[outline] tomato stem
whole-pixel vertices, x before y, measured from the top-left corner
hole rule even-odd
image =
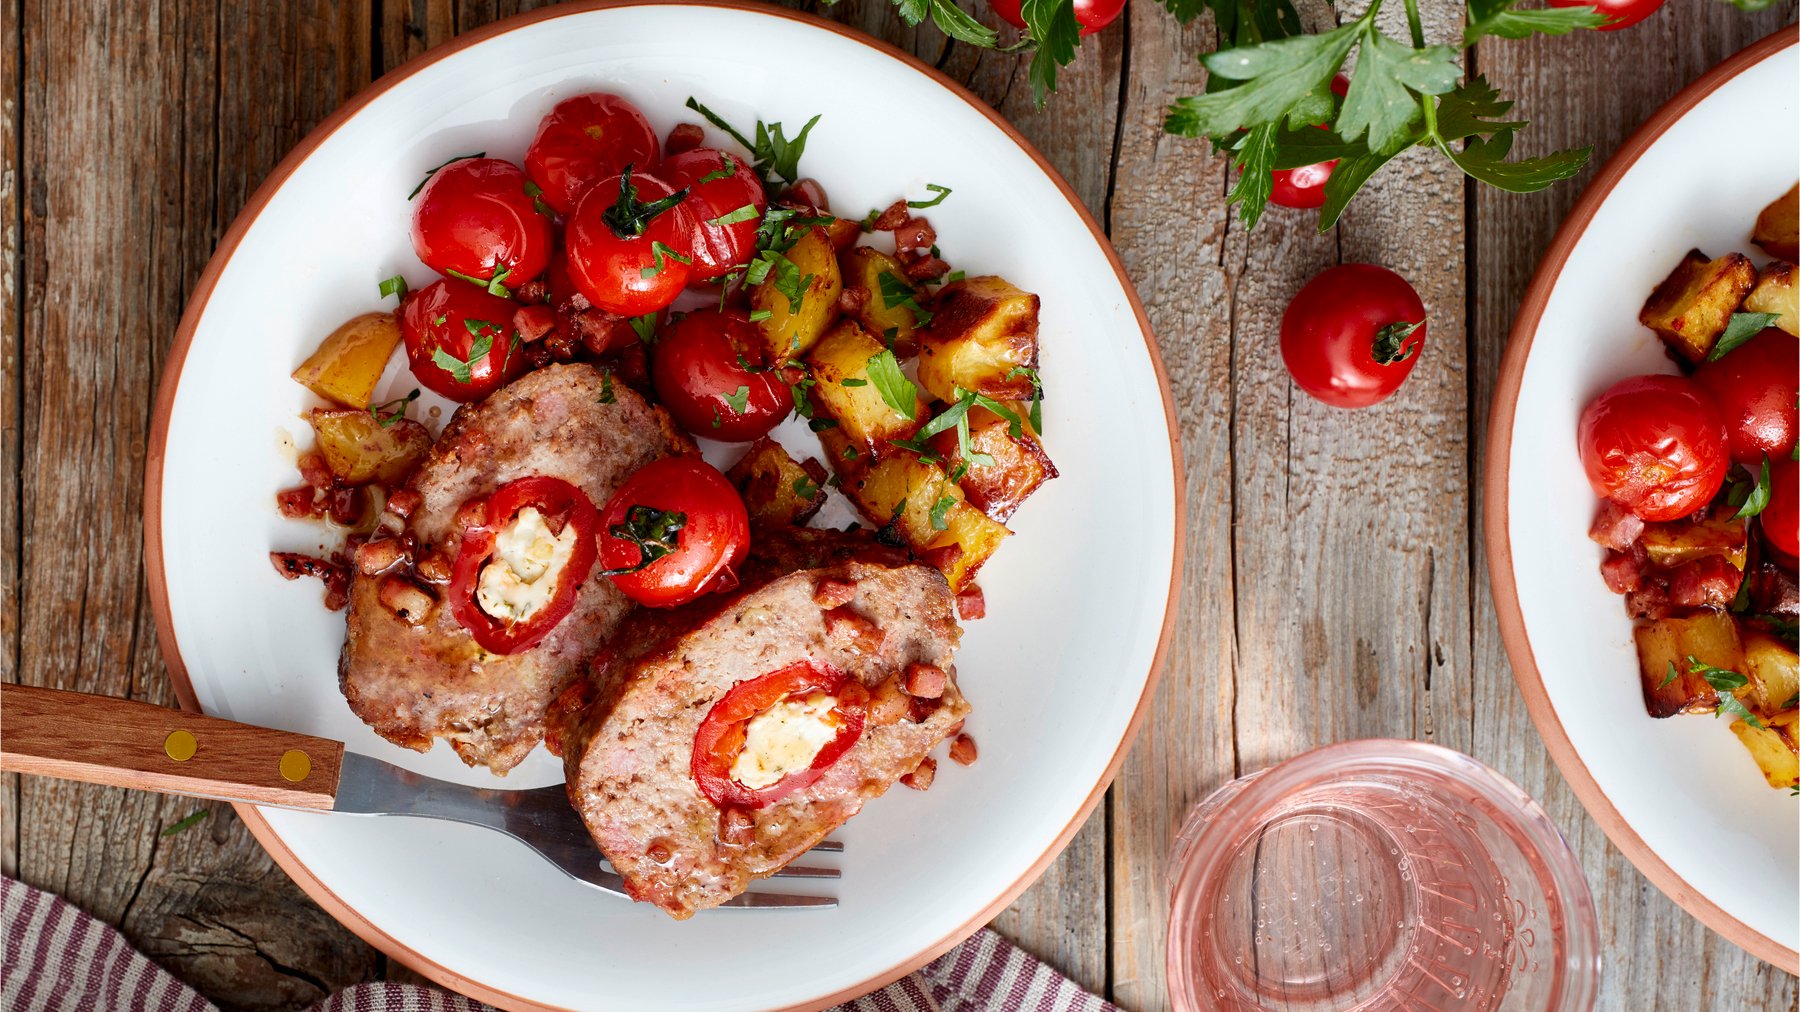
[[[627,164],[620,177],[620,191],[618,199],[604,214],[604,220],[615,235],[622,239],[641,236],[652,219],[675,206],[687,197],[690,191],[685,187],[661,199],[647,203],[639,202],[637,188],[630,182],[634,166]]]
[[[608,530],[609,535],[632,543],[639,549],[640,559],[631,566],[603,570],[600,575],[609,576],[628,575],[642,570],[679,547],[679,533],[687,523],[686,513],[676,511],[665,511],[641,504],[629,507],[625,523],[611,525]]]
[[[1406,340],[1426,322],[1422,320],[1415,322],[1398,321],[1384,326],[1377,332],[1372,345],[1372,355],[1376,364],[1391,365],[1406,361],[1416,351],[1417,343],[1410,343]]]

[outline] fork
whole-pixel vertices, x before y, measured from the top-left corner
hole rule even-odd
[[[623,879],[606,865],[561,785],[521,790],[486,790],[426,777],[351,751],[338,741],[226,720],[115,697],[0,683],[0,770],[240,803],[359,816],[407,816],[439,819],[484,827],[515,838],[574,879],[612,895],[626,896]],[[739,908],[835,908],[836,897],[747,891],[722,905]],[[837,879],[836,868],[788,866],[773,876],[798,879]],[[841,842],[823,841],[812,852],[842,853]]]

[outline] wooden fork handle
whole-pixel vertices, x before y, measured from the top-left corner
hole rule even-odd
[[[258,804],[330,810],[334,805],[343,753],[342,742],[229,721],[126,699],[11,684],[0,684],[0,770],[159,792]]]

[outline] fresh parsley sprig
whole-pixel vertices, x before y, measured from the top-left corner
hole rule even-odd
[[[1748,684],[1748,678],[1740,673],[1707,664],[1691,655],[1687,657],[1690,674],[1699,674],[1717,694],[1716,716],[1730,715],[1757,728],[1764,727],[1760,721],[1734,693]]]
[[[758,119],[754,129],[754,139],[748,137],[708,107],[690,96],[685,104],[719,129],[724,131],[752,154],[753,170],[768,188],[773,177],[791,185],[799,180],[798,162],[804,152],[809,132],[820,120],[820,115],[814,115],[792,139],[787,138],[781,122],[767,123]]]

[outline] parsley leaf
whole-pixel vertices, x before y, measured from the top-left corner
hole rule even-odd
[[[928,325],[934,315],[917,302],[917,291],[908,283],[889,271],[883,271],[878,278],[878,284],[883,303],[886,308],[893,308],[903,306],[911,312],[916,326],[922,327]]]
[[[1556,36],[1565,35],[1579,29],[1598,29],[1610,20],[1592,7],[1547,7],[1523,10],[1514,9],[1519,0],[1468,0],[1468,23],[1464,30],[1463,43],[1465,47],[1472,46],[1486,35],[1520,40],[1534,33]]]
[[[1759,312],[1735,312],[1730,316],[1727,326],[1705,358],[1707,362],[1717,361],[1746,342],[1779,319],[1779,314]]]
[[[701,185],[730,177],[736,174],[736,163],[729,153],[721,152],[721,167],[702,176],[696,181],[696,185]]]
[[[1679,677],[1679,673],[1673,660],[1669,660],[1666,675],[1658,686],[1659,689],[1669,686]]]
[[[1748,678],[1740,673],[1706,664],[1689,654],[1689,673],[1701,675],[1717,694],[1718,704],[1715,716],[1729,714],[1760,729],[1763,725],[1735,694],[1735,690],[1745,687],[1748,683]]]
[[[628,321],[642,343],[648,345],[653,343],[658,323],[656,313],[654,312],[635,317],[631,317]]]
[[[1055,90],[1059,68],[1072,62],[1080,39],[1080,26],[1075,17],[1073,0],[1022,0],[1019,13],[1037,47],[1028,70],[1035,103],[1040,107],[1044,104],[1048,93]]]
[[[615,396],[613,386],[613,372],[609,369],[603,372],[602,388],[597,398],[597,403],[604,405],[615,403]]]
[[[928,183],[925,188],[937,195],[928,200],[916,201],[910,200],[906,203],[909,208],[922,209],[939,205],[953,191],[948,187],[933,183]]]
[[[803,475],[793,480],[791,484],[792,490],[797,497],[808,500],[813,499],[820,491],[819,484],[807,476]]]
[[[395,295],[403,302],[408,291],[408,287],[404,275],[396,274],[379,282],[379,296],[384,297]]]
[[[417,197],[434,175],[440,170],[457,161],[468,159],[485,157],[485,150],[471,154],[455,155],[428,170],[414,189],[409,193],[407,198],[409,201]]]
[[[771,318],[773,314],[772,311],[765,309],[752,310],[748,315],[749,322],[756,323]]]
[[[753,286],[761,284],[772,276],[771,286],[788,299],[790,313],[798,313],[804,303],[805,296],[816,277],[811,274],[802,275],[799,268],[782,253],[772,249],[763,251],[749,264],[745,277],[746,283]]]
[[[540,215],[554,220],[555,216],[553,209],[542,199],[543,189],[527,179],[523,188],[527,196],[531,197],[535,209]]]
[[[418,388],[414,388],[408,395],[375,405],[371,405],[368,410],[379,426],[383,428],[391,427],[394,423],[405,416],[407,405],[418,398],[422,391]]]
[[[444,269],[446,274],[485,289],[491,294],[503,298],[509,298],[511,294],[510,290],[501,283],[511,273],[510,268],[496,266],[496,271],[490,279],[485,279],[466,274],[449,268]]]
[[[719,394],[721,398],[735,415],[743,415],[747,410],[748,405],[749,387],[745,385],[740,385],[735,392],[728,394]]]
[[[1461,75],[1452,48],[1440,45],[1417,50],[1377,32],[1370,32],[1362,45],[1356,70],[1335,122],[1336,133],[1347,142],[1366,137],[1369,150],[1385,153],[1396,153],[1415,142],[1414,125],[1420,117],[1419,100],[1412,94],[1441,95],[1453,91]]]
[[[940,531],[946,530],[948,526],[948,514],[950,509],[956,505],[956,499],[949,495],[944,495],[934,503],[929,512],[929,521],[933,530]]]
[[[997,41],[997,33],[983,25],[958,7],[952,0],[895,0],[896,11],[909,26],[917,27],[928,15],[947,37],[985,48],[993,48]]]
[[[435,365],[449,373],[457,384],[467,384],[472,381],[472,368],[487,356],[493,345],[493,336],[480,332],[471,346],[467,360],[455,358],[440,347],[433,349],[432,360]],[[493,326],[485,321],[465,320],[465,325],[472,334],[477,334],[480,328]]]
[[[885,349],[868,360],[867,367],[869,378],[886,403],[895,411],[909,419],[915,418],[918,396],[917,387],[905,376],[892,349]]]
[[[652,266],[640,269],[640,278],[647,279],[654,277],[661,273],[666,267],[666,260],[671,260],[684,264],[692,264],[692,258],[683,255],[660,241],[652,240],[651,249],[653,256],[653,262]]]
[[[206,819],[210,811],[206,809],[198,809],[162,830],[160,835],[166,837],[175,835],[193,827]]]
[[[719,226],[729,225],[752,220],[756,218],[758,213],[754,204],[746,204],[726,214],[714,219],[706,220],[704,224]]]
[[[1742,504],[1733,519],[1740,519],[1758,515],[1767,507],[1771,496],[1771,471],[1769,458],[1765,455],[1761,465],[1760,472],[1753,481],[1742,483],[1747,486]],[[1735,487],[1732,495],[1735,497]]]

